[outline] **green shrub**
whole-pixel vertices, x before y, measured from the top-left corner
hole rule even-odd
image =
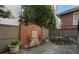
[[[9,47],[16,47],[21,44],[19,43],[21,42],[16,41],[12,41],[9,45]]]

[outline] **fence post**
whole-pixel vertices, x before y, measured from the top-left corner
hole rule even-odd
[[[77,42],[78,54],[79,52],[79,19],[78,21],[77,32]]]

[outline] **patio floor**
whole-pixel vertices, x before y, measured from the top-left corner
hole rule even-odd
[[[45,43],[41,45],[40,46],[28,49],[20,49],[19,53],[16,54],[77,54],[78,52],[77,47],[78,46],[74,44],[68,45],[58,45],[50,43]],[[2,53],[5,54],[9,54],[9,52],[4,52],[6,53]]]

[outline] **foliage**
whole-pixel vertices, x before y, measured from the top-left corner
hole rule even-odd
[[[49,5],[25,5],[21,7],[24,9],[23,14],[24,20],[26,23],[30,22],[38,24],[47,28],[51,27],[49,28],[55,28],[55,22],[56,24],[55,19],[54,13],[51,6]]]
[[[12,41],[10,45],[18,45],[20,43],[17,41]]]
[[[9,45],[9,47],[16,47],[21,44],[17,41],[12,41]]]
[[[0,9],[0,17],[5,18],[10,18],[11,12],[9,11],[5,11],[2,9]],[[4,6],[2,5],[0,5],[0,8],[4,8]]]

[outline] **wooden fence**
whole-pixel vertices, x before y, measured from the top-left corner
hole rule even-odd
[[[0,25],[0,52],[4,51],[8,48],[8,44],[12,41],[20,39],[19,38],[19,27],[17,26],[4,25]]]
[[[77,35],[77,29],[75,28],[71,28],[73,29],[56,29],[52,31],[52,29],[50,33],[50,38],[53,39],[58,36],[58,37],[61,36],[59,37],[64,37],[73,41],[76,43],[77,43],[77,38],[79,35]]]

